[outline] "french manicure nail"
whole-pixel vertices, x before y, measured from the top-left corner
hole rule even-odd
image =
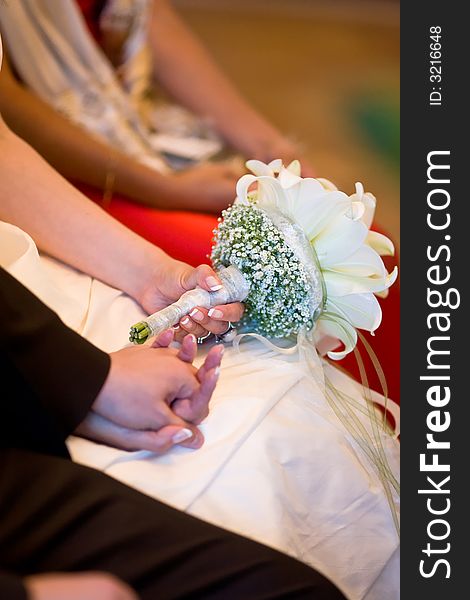
[[[181,324],[189,328],[193,327],[192,326],[191,322],[189,318],[190,317],[185,317],[181,322]]]
[[[206,278],[206,282],[209,287],[211,291],[215,291],[219,290],[223,287],[220,283],[220,282],[217,278],[213,276],[210,276]]]
[[[190,317],[197,321],[202,321],[204,317],[204,314],[199,310],[195,308],[190,314]]]
[[[187,428],[183,428],[173,435],[171,439],[174,444],[177,444],[182,442],[192,437],[193,434],[191,430]]]
[[[211,308],[208,312],[208,316],[215,319],[220,319],[224,316],[223,315],[222,311],[214,308]]]

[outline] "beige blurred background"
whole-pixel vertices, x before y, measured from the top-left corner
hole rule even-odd
[[[175,0],[175,4],[221,65],[246,96],[288,134],[303,144],[305,153],[320,176],[332,179],[342,190],[352,193],[355,181],[360,180],[378,199],[377,220],[381,228],[389,233],[398,247],[399,237],[399,3],[391,0]]]

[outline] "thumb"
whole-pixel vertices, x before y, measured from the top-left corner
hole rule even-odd
[[[208,264],[204,264],[197,267],[194,271],[193,277],[196,285],[208,291],[216,291],[222,289],[222,283],[220,279],[212,268]]]
[[[174,329],[167,329],[160,334],[156,338],[151,345],[152,348],[167,348],[171,343],[174,339]]]
[[[168,425],[163,427],[156,431],[151,431],[135,432],[138,434],[142,434],[141,445],[143,444],[142,448],[161,454],[167,451],[176,445],[180,445],[191,448],[196,449],[202,446],[204,439],[202,434],[197,427],[186,423],[184,428],[179,425]]]
[[[173,414],[171,424],[164,426],[157,430],[141,430],[124,427],[113,422],[91,411],[75,431],[76,435],[128,451],[138,451],[145,450],[162,454],[178,443],[191,448],[198,448],[203,444],[204,438],[198,428]]]
[[[169,425],[161,427],[159,430],[127,430],[126,441],[127,450],[133,451],[138,450],[149,451],[158,454],[163,454],[171,449],[173,446],[180,445],[191,448],[196,449],[202,446],[204,439],[201,432],[195,426],[184,423],[184,426],[178,425]]]

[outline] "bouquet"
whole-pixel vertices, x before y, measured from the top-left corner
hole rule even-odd
[[[312,337],[313,343],[323,335],[336,338],[344,344],[342,350],[328,352],[328,356],[337,361],[353,350],[357,342],[357,327],[373,332],[381,323],[381,308],[374,294],[384,294],[397,277],[396,267],[389,275],[380,256],[394,253],[393,245],[387,237],[369,230],[375,208],[375,198],[357,182],[355,193],[349,196],[324,179],[301,178],[300,163],[294,160],[286,169],[278,159],[267,165],[253,159],[246,164],[253,174],[244,175],[237,183],[237,196],[233,205],[223,212],[216,230],[211,259],[224,284],[223,289],[212,293],[199,289],[185,293],[179,301],[131,327],[130,340],[139,343],[171,326],[198,305],[208,308],[226,302],[245,301],[246,310],[243,320],[244,329],[271,338],[296,338],[302,331]]]
[[[236,186],[237,197],[234,204],[222,213],[215,235],[211,259],[223,283],[223,289],[211,293],[201,289],[188,291],[175,303],[131,328],[131,340],[139,343],[171,326],[196,306],[208,307],[227,302],[244,301],[246,306],[243,322],[244,330],[270,344],[265,338],[287,338],[294,341],[300,357],[309,367],[312,375],[323,389],[326,400],[380,479],[398,532],[399,528],[394,492],[399,493],[399,485],[387,461],[382,438],[388,435],[386,420],[376,409],[364,376],[364,406],[333,386],[320,366],[314,345],[325,335],[342,341],[342,349],[327,352],[331,359],[338,360],[354,350],[363,373],[362,359],[356,349],[359,328],[373,332],[380,326],[382,315],[376,295],[384,295],[397,278],[397,267],[388,273],[380,256],[394,254],[393,243],[385,236],[370,230],[376,203],[375,198],[357,182],[354,194],[348,196],[328,180],[300,177],[300,162],[294,161],[286,169],[279,159],[267,164],[252,159],[246,163],[252,173],[242,176]],[[372,350],[368,350],[376,368],[380,368]],[[365,426],[361,415],[367,417],[369,425]]]

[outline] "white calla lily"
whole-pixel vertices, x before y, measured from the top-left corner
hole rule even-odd
[[[258,160],[253,159],[246,162],[247,167],[252,173],[258,177],[261,177],[261,175],[266,175],[273,178],[275,173],[279,173],[279,171],[282,167],[282,161],[279,159],[274,160],[267,165],[267,164]]]
[[[393,271],[385,277],[357,276],[351,273],[340,273],[327,270],[323,271],[323,276],[326,284],[328,297],[341,296],[360,293],[376,293],[388,288],[395,282],[398,272],[396,266]]]
[[[301,182],[303,180],[300,176],[300,163],[297,161],[293,161],[288,168],[284,168],[280,171],[278,180],[283,188],[287,189]]]
[[[325,309],[331,313],[333,309],[340,314],[347,318],[350,323],[354,322],[356,327],[369,331],[372,333],[379,327],[382,319],[382,311],[379,303],[373,293],[365,293],[363,294],[353,294],[335,298],[327,301],[327,305]]]
[[[337,191],[338,189],[336,185],[334,183],[327,179],[323,178],[317,178],[317,179],[327,191]]]
[[[346,214],[347,217],[354,221],[362,220],[365,213],[365,205],[361,202],[355,201],[351,201],[350,206],[347,211]]]
[[[322,188],[319,194],[314,179],[304,180],[299,188],[298,201],[292,205],[288,202],[289,210],[289,216],[302,227],[308,240],[312,243],[325,227],[341,214],[345,214],[350,206],[350,201],[346,194],[339,192],[327,192]],[[289,194],[292,194],[292,190],[289,190]]]
[[[386,277],[387,273],[383,262],[378,254],[371,248],[363,244],[356,252],[354,252],[341,261],[337,261],[333,266],[329,267],[325,263],[324,267],[332,271],[349,275],[357,276]]]
[[[284,168],[283,165],[282,159],[275,159],[268,163],[268,166],[275,172],[273,173],[279,174],[282,169]]]
[[[383,299],[387,298],[389,294],[389,288],[386,289],[379,292],[374,292],[375,296],[380,298]]]
[[[373,249],[381,256],[392,256],[395,254],[395,250],[394,246],[392,242],[389,238],[382,234],[374,231],[369,231],[366,241],[367,244]]]
[[[345,261],[351,254],[356,252],[363,245],[367,235],[367,227],[360,221],[353,221],[345,215],[341,215],[330,223],[314,238],[313,242],[317,256],[322,267],[331,267],[337,263]]]
[[[385,235],[369,231],[376,207],[376,198],[365,190],[361,182],[356,182],[354,193],[349,196],[339,190],[329,180],[300,177],[300,163],[296,160],[285,169],[280,161],[274,161],[268,165],[257,161],[248,161],[247,166],[254,174],[242,177],[237,185],[238,202],[249,203],[254,202],[248,190],[255,182],[257,186],[254,203],[268,214],[273,211],[279,212],[301,227],[317,258],[323,277],[326,293],[324,306],[316,325],[318,331],[337,338],[344,344],[344,350],[327,353],[330,358],[338,360],[353,350],[357,342],[356,327],[373,332],[380,324],[382,316],[380,307],[374,295],[384,295],[397,278],[397,268],[388,274],[380,256],[394,254],[394,245]]]
[[[368,192],[365,192],[362,182],[356,182],[355,186],[356,192],[350,196],[351,202],[361,202],[364,206],[364,211],[363,220],[366,226],[370,229],[374,217],[376,205],[376,199],[374,195]]]
[[[287,170],[300,177],[301,175],[301,164],[299,160],[294,160],[287,166],[286,170]],[[282,166],[282,161],[281,164]]]
[[[327,351],[327,356],[333,360],[340,360],[343,358],[353,350],[357,343],[357,333],[355,327],[346,319],[338,315],[331,315],[328,313],[319,321],[317,326],[321,335],[339,339],[344,346],[344,350]]]

